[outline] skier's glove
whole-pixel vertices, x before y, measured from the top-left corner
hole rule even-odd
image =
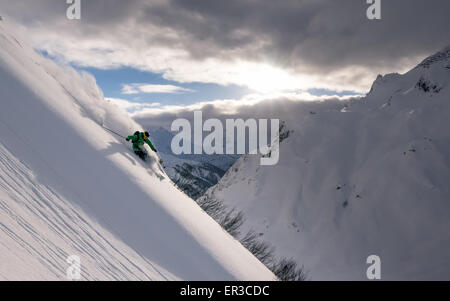
[[[126,138],[126,141],[130,141],[130,139],[128,138]]]

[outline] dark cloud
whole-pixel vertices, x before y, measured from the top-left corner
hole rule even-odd
[[[450,26],[450,0],[382,0],[382,20],[371,21],[366,18],[367,0],[285,0],[281,1],[267,0],[153,0],[96,0],[82,1],[82,21],[76,26],[65,19],[65,0],[0,0],[1,10],[27,24],[38,23],[50,30],[60,31],[64,34],[93,37],[97,36],[120,40],[125,44],[133,43],[132,39],[138,39],[141,47],[163,46],[186,51],[192,59],[200,61],[210,58],[218,58],[222,60],[233,60],[240,59],[257,61],[264,60],[289,70],[308,73],[325,74],[350,66],[357,66],[372,70],[405,68],[404,64],[410,64],[411,60],[431,54],[450,43],[447,31]],[[144,31],[148,26],[149,34]]]
[[[391,65],[397,63],[400,58],[427,55],[449,44],[450,40],[445,30],[450,27],[450,0],[396,0],[382,1],[382,21],[371,21],[366,18],[366,10],[368,6],[364,0],[320,0],[274,1],[270,0],[252,1],[231,0],[225,1],[195,0],[172,0],[168,9],[148,10],[146,16],[151,19],[156,19],[161,25],[171,27],[184,32],[188,38],[185,45],[196,58],[210,55],[212,48],[214,53],[239,53],[247,58],[255,58],[265,57],[285,66],[295,69],[307,64],[325,72],[349,64],[368,66],[375,64]],[[259,41],[264,41],[256,53],[253,47]],[[239,37],[238,32],[245,32],[244,37]]]

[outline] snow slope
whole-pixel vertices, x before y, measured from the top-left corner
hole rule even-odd
[[[0,264],[0,279],[40,280],[55,279],[66,279],[67,255],[78,255],[81,259],[83,279],[220,280],[234,279],[243,280],[274,280],[273,274],[197,206],[195,202],[176,189],[167,178],[153,154],[148,164],[144,164],[131,153],[130,147],[102,128],[103,124],[123,134],[133,133],[138,127],[128,116],[103,100],[103,96],[90,75],[80,74],[68,67],[63,68],[37,54],[31,48],[11,34],[7,24],[0,22]]]
[[[258,156],[245,156],[238,160],[217,185],[209,189],[203,197],[218,199],[228,206],[237,208],[246,214],[242,232],[252,228],[260,234],[262,239],[276,246],[276,254],[293,258],[308,271],[312,280],[366,280],[367,256],[374,254],[380,256],[382,265],[382,280],[450,280],[450,127],[450,47],[429,58],[408,73],[379,76],[366,97],[349,101],[340,101],[290,104],[289,115],[275,111],[275,115],[286,117],[289,136],[280,144],[280,163],[275,166],[260,166]]]

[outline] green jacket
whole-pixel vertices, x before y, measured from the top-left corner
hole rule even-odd
[[[151,149],[155,152],[157,152],[157,151],[148,138],[146,139],[144,139],[143,134],[141,131],[138,135],[132,135],[127,137],[127,139],[132,141],[134,150],[135,149],[137,149],[144,145],[144,143],[147,143]]]

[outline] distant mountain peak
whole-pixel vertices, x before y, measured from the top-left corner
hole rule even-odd
[[[432,65],[438,62],[446,61],[450,61],[450,45],[433,55],[430,56],[421,62],[416,68],[428,68]]]

